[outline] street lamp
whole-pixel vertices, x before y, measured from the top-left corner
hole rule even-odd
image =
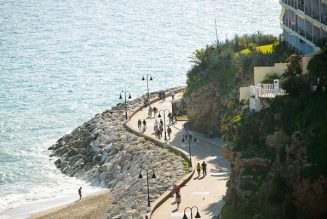
[[[167,110],[168,114],[171,112],[167,109],[163,109],[165,110],[160,110],[158,116],[158,118],[161,118],[161,116],[160,112],[163,112],[164,120],[164,124],[165,136],[164,140],[167,141],[166,128],[166,122],[165,115]]]
[[[152,81],[153,79],[152,80],[152,75],[150,74],[144,74],[142,78],[143,82],[145,79],[145,77],[146,75],[147,85],[148,98],[149,100],[149,85],[148,84],[149,80]]]
[[[189,207],[186,207],[184,210],[184,215],[182,219],[188,219],[188,218],[185,213],[187,209],[190,209],[191,213],[191,219],[193,219],[193,216],[192,211],[194,207],[195,209],[196,207],[197,212],[195,216],[195,218],[201,218],[200,213],[199,215],[198,207],[196,206],[191,207],[193,208]]]
[[[142,170],[146,171],[147,181],[147,187],[148,203],[147,210],[149,213],[151,209],[150,202],[149,187],[149,170],[152,170],[152,174],[151,178],[156,178],[156,176],[153,169],[151,168],[143,168],[141,167],[140,173],[138,177],[139,178],[143,178],[142,174]]]
[[[197,143],[198,141],[195,136],[190,133],[187,131],[186,130],[183,134],[182,143],[186,143],[188,140],[189,152],[189,160],[190,166],[190,170],[191,172],[193,168],[192,167],[191,151],[191,146],[190,148],[191,142],[193,143]]]
[[[129,94],[128,99],[131,99],[132,98],[130,92],[128,91],[122,91],[120,94],[119,100],[120,99],[122,99],[122,95],[124,92],[125,107],[125,117],[127,120],[127,92]]]

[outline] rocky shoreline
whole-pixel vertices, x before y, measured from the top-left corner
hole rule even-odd
[[[100,114],[96,114],[95,117],[78,127],[69,134],[65,135],[49,148],[52,152],[51,156],[60,157],[55,161],[55,165],[65,174],[72,176],[91,182],[92,185],[109,188],[111,193],[112,207],[106,212],[106,218],[142,218],[146,212],[147,200],[147,194],[146,179],[137,179],[140,173],[141,167],[145,168],[149,167],[154,170],[157,178],[149,180],[150,190],[150,199],[153,201],[166,191],[172,187],[174,183],[187,174],[187,170],[183,164],[183,158],[157,145],[152,142],[128,132],[124,126],[126,121],[124,115],[124,104],[119,104]],[[128,109],[135,109],[142,106],[145,95],[132,101],[128,102]],[[157,97],[159,93],[152,93],[150,99]]]

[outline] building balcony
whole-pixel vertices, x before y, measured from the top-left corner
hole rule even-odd
[[[288,5],[296,9],[297,9],[297,4],[295,0],[281,0],[283,3]]]
[[[303,29],[299,27],[298,29],[298,33],[302,36],[305,37],[305,33],[304,29]]]
[[[322,27],[325,29],[327,29],[327,14],[320,14],[318,10],[312,9],[311,6],[308,5],[304,6],[304,3],[298,2],[294,0],[280,0],[281,5],[283,5],[286,7],[287,7],[295,13],[298,14],[298,13],[306,16],[307,18],[307,20],[320,26],[323,24]],[[325,0],[326,1],[327,3],[327,0]]]
[[[286,93],[286,91],[277,87],[273,85],[275,84],[259,84],[255,86],[250,86],[250,97],[261,98],[274,98],[277,96],[285,95]],[[278,84],[279,86],[279,80],[275,80]]]
[[[307,39],[312,42],[313,42],[313,38],[311,33],[307,32],[306,32],[305,36],[306,34],[306,39]]]
[[[327,15],[322,15],[321,18],[321,22],[326,25],[327,25]]]
[[[311,33],[304,31],[302,28],[298,27],[298,31],[295,31],[290,28],[290,27],[283,23],[281,23],[281,27],[286,31],[292,35],[298,38],[310,46],[314,48],[314,51],[316,51],[320,50],[313,41],[313,37]],[[303,35],[304,33],[304,37]]]

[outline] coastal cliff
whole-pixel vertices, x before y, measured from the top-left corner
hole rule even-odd
[[[327,185],[327,177],[322,175],[315,179],[303,176],[303,170],[307,167],[311,165],[308,159],[308,153],[304,146],[305,140],[300,132],[295,132],[291,136],[287,136],[283,131],[278,131],[273,134],[266,137],[266,143],[274,157],[261,156],[253,154],[252,157],[243,152],[231,147],[225,147],[224,152],[225,157],[229,159],[232,167],[232,171],[225,200],[236,209],[246,210],[249,209],[260,218],[325,218],[327,213],[326,209],[327,203],[326,193]]]
[[[61,138],[52,146],[48,149],[53,150],[51,156],[59,157],[54,163],[63,173],[91,182],[92,185],[109,188],[111,193],[112,205],[105,216],[108,218],[142,218],[146,211],[147,204],[145,179],[137,179],[140,173],[141,167],[145,168],[149,167],[155,171],[157,178],[149,180],[150,190],[150,199],[153,201],[163,193],[173,186],[173,184],[187,173],[183,165],[183,159],[167,150],[160,147],[142,137],[139,137],[127,131],[124,126],[125,121],[123,104],[118,104],[109,110],[97,115],[93,118],[75,129],[75,130]],[[143,104],[143,98],[138,98],[128,103],[129,109],[135,109]],[[152,99],[158,94],[151,94]]]
[[[246,86],[253,83],[253,66],[269,66],[279,62],[284,62],[294,52],[284,43],[259,33],[235,38],[226,42],[208,46],[204,49],[196,50],[193,57],[195,65],[188,73],[188,77],[185,100],[188,104],[189,124],[194,128],[204,131],[213,130],[217,127],[216,132],[222,138],[229,141],[224,150],[225,157],[231,161],[231,175],[227,185],[228,189],[225,198],[228,208],[240,218],[244,216],[269,219],[310,218],[327,218],[327,177],[326,160],[327,152],[326,143],[327,139],[326,94],[325,90],[327,85],[325,73],[320,71],[326,66],[326,51],[321,55],[313,58],[314,62],[309,63],[309,74],[303,74],[301,67],[301,58],[297,56],[291,56],[288,67],[280,80],[282,88],[286,90],[287,95],[263,100],[266,107],[259,112],[249,112],[248,103],[239,101],[238,91],[239,87]],[[253,46],[268,43],[269,39],[273,49],[267,53],[255,50]],[[316,83],[318,77],[318,84],[316,92],[310,91],[310,86]],[[266,82],[276,79],[276,75],[267,75]],[[223,208],[222,217],[226,216]]]
[[[219,130],[219,126],[221,119],[222,109],[224,109],[224,103],[217,87],[214,83],[212,83],[198,89],[190,94],[184,98],[187,108],[187,114],[190,120],[188,125],[192,130],[196,130],[205,133],[215,133]]]

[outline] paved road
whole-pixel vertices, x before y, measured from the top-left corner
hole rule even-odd
[[[208,167],[207,176],[203,177],[201,172],[199,179],[196,173],[186,186],[181,189],[182,202],[178,210],[173,198],[169,199],[155,211],[151,218],[158,219],[178,218],[182,219],[184,210],[187,207],[197,206],[202,219],[210,219],[218,213],[224,204],[222,198],[226,191],[226,185],[229,175],[230,168],[229,163],[222,155],[222,145],[225,143],[220,139],[216,139],[208,138],[198,133],[192,132],[200,142],[191,144],[191,149],[193,168],[199,162],[205,161]],[[189,147],[188,143],[182,143],[182,137],[185,132],[183,128],[184,122],[178,122],[172,126],[172,135],[170,140],[168,140],[169,144],[173,145],[189,153]],[[155,119],[161,120],[157,118],[148,118],[148,108],[146,108],[134,115],[129,122],[129,126],[137,130],[137,123],[138,119],[146,119],[147,125],[147,130],[143,133],[153,137],[155,136],[153,132]],[[152,107],[154,106],[161,110],[167,109],[171,111],[171,96],[164,101],[159,101],[153,104]],[[186,210],[186,214],[190,219],[190,210]],[[176,99],[181,98],[181,94],[177,94]],[[193,209],[193,218],[195,215],[197,210]],[[166,114],[166,124],[168,124],[167,113]],[[163,112],[161,112],[162,120],[163,118]],[[164,141],[164,137],[160,140]]]

